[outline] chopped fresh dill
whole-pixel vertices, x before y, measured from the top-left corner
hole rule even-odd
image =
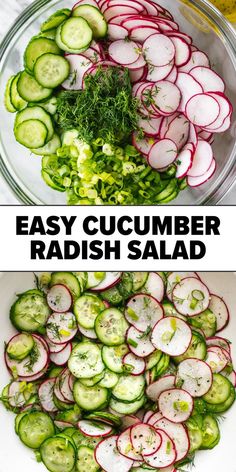
[[[29,359],[24,365],[28,372],[33,372],[34,365],[35,365],[38,360],[40,356],[39,350],[37,344],[34,344],[34,345],[30,353],[29,354]]]

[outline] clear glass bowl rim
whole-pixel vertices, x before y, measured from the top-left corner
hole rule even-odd
[[[206,0],[189,0],[189,3],[205,15],[207,14],[213,22],[217,24],[217,26],[230,45],[232,51],[235,59],[235,68],[236,66],[236,30],[221,13],[217,8]],[[47,4],[52,3],[54,0],[36,0],[30,5],[24,9],[22,13],[18,16],[0,44],[0,61],[1,61],[6,49],[16,33],[23,24],[39,9]],[[220,189],[215,188],[208,197],[203,200],[202,205],[218,205],[233,187],[236,182],[236,142],[234,148],[235,155],[231,166],[228,171],[228,173]],[[14,179],[0,155],[0,171],[8,185],[20,202],[24,204],[33,205],[40,204],[32,200],[19,186]]]

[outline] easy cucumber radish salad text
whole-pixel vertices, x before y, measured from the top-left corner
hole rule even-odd
[[[37,155],[42,156],[42,177],[47,185],[60,192],[66,192],[67,204],[165,204],[176,198],[182,189],[201,186],[212,177],[216,169],[216,162],[212,147],[215,133],[221,133],[229,129],[231,123],[232,105],[225,94],[226,88],[224,81],[212,68],[208,56],[194,45],[191,37],[180,30],[178,24],[169,11],[150,0],[81,0],[71,9],[58,10],[42,24],[40,33],[31,39],[24,53],[24,70],[9,79],[6,89],[5,102],[8,112],[17,112],[14,127],[15,139]]]
[[[140,472],[146,470],[176,471],[192,461],[197,450],[214,448],[220,441],[219,417],[235,402],[236,375],[232,363],[230,341],[221,336],[221,332],[229,322],[229,310],[220,295],[212,294],[196,272],[55,272],[42,274],[35,278],[38,286],[18,295],[10,310],[10,319],[17,332],[5,345],[5,362],[12,379],[2,392],[1,399],[6,408],[16,413],[15,430],[21,441],[35,452],[38,461],[42,461],[50,472],[93,472],[101,470],[108,472]]]

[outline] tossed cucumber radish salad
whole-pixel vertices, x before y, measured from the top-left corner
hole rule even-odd
[[[57,11],[44,22],[38,35],[33,37],[27,46],[24,55],[24,70],[9,79],[6,89],[5,102],[8,111],[17,112],[15,121],[14,130],[16,140],[37,155],[42,156],[42,177],[47,185],[60,192],[66,192],[68,204],[164,204],[176,198],[182,189],[201,186],[213,176],[216,166],[212,145],[215,134],[228,130],[231,122],[232,106],[225,94],[225,83],[212,68],[208,56],[193,44],[192,38],[180,30],[178,24],[169,11],[151,0],[81,0],[71,8]]]
[[[197,273],[191,272],[122,272],[55,272],[42,274],[36,280],[38,285],[19,295],[10,310],[10,320],[18,332],[5,344],[5,363],[13,379],[3,390],[1,399],[6,408],[16,413],[15,430],[21,441],[36,452],[37,461],[42,461],[50,472],[81,472],[102,470],[106,472],[156,470],[173,472],[192,461],[197,450],[214,448],[220,440],[219,416],[230,408],[235,400],[236,375],[232,363],[230,341],[221,336],[221,332],[229,321],[229,310],[220,295],[212,294]]]

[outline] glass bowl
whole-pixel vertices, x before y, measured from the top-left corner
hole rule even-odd
[[[28,7],[17,20],[4,39],[0,48],[0,68],[1,72],[0,83],[0,115],[1,119],[0,134],[0,169],[5,179],[15,194],[19,201],[25,204],[45,204],[50,205],[65,204],[65,195],[50,189],[43,181],[40,174],[41,166],[41,158],[33,155],[15,141],[13,130],[14,114],[7,113],[3,104],[4,89],[9,76],[18,72],[22,67],[23,53],[28,42],[32,36],[38,33],[41,23],[52,13],[57,9],[73,6],[74,0],[37,0]],[[207,53],[215,70],[223,77],[227,85],[227,94],[233,104],[236,104],[236,33],[233,28],[221,14],[211,4],[204,0],[159,0],[158,2],[170,11],[180,26],[180,29],[191,36],[194,44]],[[236,114],[234,112],[231,129],[225,133],[216,137],[214,144],[214,151],[217,162],[217,171],[214,176],[209,182],[198,188],[185,190],[172,204],[189,205],[218,204],[232,187],[236,178]]]

